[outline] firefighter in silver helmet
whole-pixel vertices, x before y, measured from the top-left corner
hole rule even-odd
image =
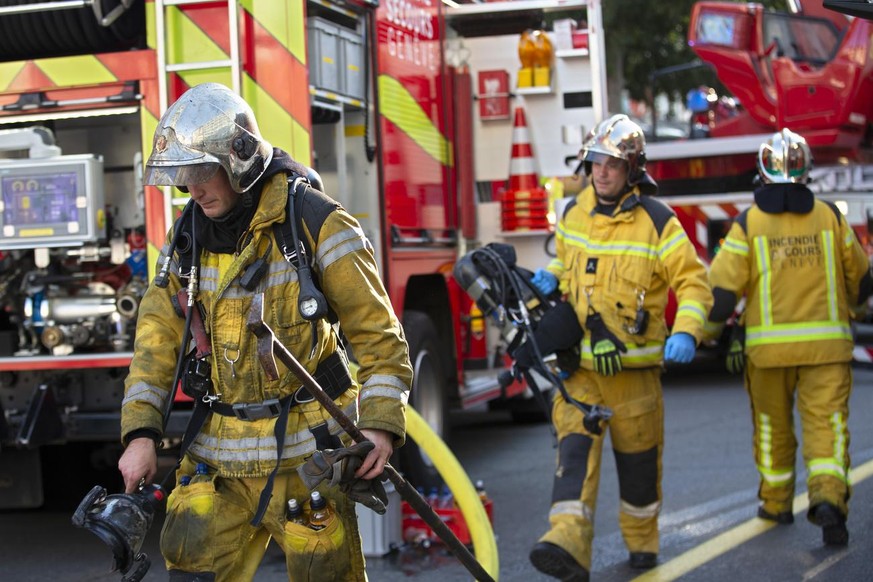
[[[292,188],[310,171],[262,138],[252,110],[242,98],[219,84],[202,84],[187,91],[165,112],[154,135],[153,151],[146,164],[145,183],[174,186],[190,193],[193,203],[173,227],[160,260],[169,259],[170,273],[166,285],[151,283],[139,310],[135,349],[122,408],[122,437],[126,448],[118,464],[129,493],[142,479],[150,483],[156,476],[156,445],[162,438],[162,422],[176,367],[186,324],[173,305],[198,266],[199,284],[195,305],[204,322],[200,329],[191,328],[196,347],[183,361],[197,364],[189,367],[182,387],[194,395],[195,407],[187,434],[196,435],[181,460],[161,537],[161,550],[172,580],[251,580],[272,536],[284,551],[289,575],[295,580],[366,580],[354,505],[356,500],[384,512],[384,494],[378,479],[391,454],[405,439],[405,405],[412,376],[405,337],[381,281],[371,247],[356,220],[330,198],[310,187]],[[373,444],[349,447],[350,439],[290,373],[271,381],[259,363],[255,336],[246,329],[246,319],[255,293],[264,293],[264,318],[285,345]],[[302,197],[296,222],[318,283],[353,348],[361,368],[353,381],[336,328],[325,317],[309,319],[297,305],[303,276],[283,253],[278,238],[290,217],[292,195]],[[335,518],[318,531],[285,519],[284,509],[291,498],[306,508],[313,474],[296,471],[318,450],[346,451],[337,460],[340,473],[316,486]],[[172,247],[176,233],[187,232],[192,244]]]
[[[745,382],[752,406],[754,457],[760,476],[758,517],[782,524],[792,524],[797,440],[793,428],[793,404],[796,399],[802,427],[802,455],[806,465],[809,502],[807,520],[821,527],[824,544],[841,546],[848,543],[846,520],[850,493],[847,415],[852,382],[850,364],[854,344],[849,322],[854,308],[864,303],[872,288],[868,259],[846,219],[834,204],[818,200],[807,186],[813,158],[805,138],[785,128],[760,145],[757,167],[763,184],[754,191],[754,204],[736,218],[709,272],[715,300],[707,330],[715,336],[731,316],[739,299],[745,295],[744,334],[733,334],[744,339]]]
[[[608,423],[619,478],[621,505],[619,520],[632,568],[655,567],[659,548],[657,521],[661,503],[661,458],[663,442],[663,405],[660,376],[663,362],[687,363],[693,359],[712,300],[704,267],[674,213],[666,205],[651,196],[658,188],[646,172],[645,141],[641,128],[625,115],[615,115],[598,124],[588,135],[580,155],[591,183],[568,206],[559,222],[556,235],[557,255],[545,269],[538,270],[532,281],[547,294],[559,286],[584,327],[581,368],[564,382],[570,397],[589,405],[605,405],[615,413]],[[593,434],[584,429],[582,411],[556,394],[551,411],[559,442],[548,530],[530,552],[531,561],[538,570],[563,580],[587,581],[592,559],[593,521],[605,434]],[[670,289],[675,292],[679,306],[672,329],[668,331],[665,314]]]

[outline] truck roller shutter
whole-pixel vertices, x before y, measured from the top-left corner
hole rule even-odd
[[[132,5],[108,26],[102,26],[97,16],[98,12],[104,17],[123,4],[121,0],[97,0],[99,11],[89,6],[72,9],[59,9],[12,14],[3,13],[3,9],[39,3],[50,3],[50,0],[0,0],[0,61],[13,61],[118,51],[145,47],[145,0],[135,0]]]

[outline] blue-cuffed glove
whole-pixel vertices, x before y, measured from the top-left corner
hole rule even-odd
[[[693,360],[696,352],[696,341],[692,335],[684,332],[680,332],[670,336],[666,341],[664,353],[664,359],[666,362],[689,363]]]
[[[558,287],[558,281],[555,275],[540,267],[531,279],[531,283],[544,295],[548,296]]]

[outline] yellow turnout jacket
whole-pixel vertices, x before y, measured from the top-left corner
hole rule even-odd
[[[273,236],[273,224],[285,221],[288,186],[284,172],[270,177],[263,188],[255,215],[243,239],[252,241],[236,254],[201,253],[201,282],[198,298],[205,310],[204,324],[211,340],[212,384],[222,403],[255,403],[292,394],[301,384],[280,362],[280,380],[268,381],[257,359],[255,336],[245,326],[254,293],[264,292],[264,319],[283,343],[313,375],[319,363],[337,351],[339,342],[333,327],[325,320],[318,321],[316,355],[310,359],[313,326],[298,314],[298,282],[296,269],[284,258]],[[405,439],[405,410],[412,374],[405,337],[380,278],[371,246],[357,221],[340,207],[328,213],[318,233],[299,233],[310,238],[316,261],[315,274],[329,303],[337,315],[360,366],[355,384],[335,401],[361,428],[382,429],[395,434],[398,446]],[[211,413],[189,451],[194,458],[217,468],[221,475],[239,477],[268,475],[280,457],[283,469],[295,466],[315,450],[315,440],[308,427],[327,419],[332,435],[342,431],[315,402],[291,407],[283,451],[277,451],[273,418],[248,421]],[[170,285],[164,289],[150,285],[140,305],[135,349],[122,408],[122,436],[143,427],[161,432],[162,412],[167,404],[185,321],[175,313],[170,300],[180,288],[178,265],[175,258]],[[242,271],[267,252],[268,271],[253,292],[247,291],[239,284]]]
[[[852,359],[853,340],[850,325],[850,308],[858,303],[860,283],[869,269],[867,256],[845,219],[836,208],[817,199],[811,212],[803,214],[788,212],[766,213],[755,204],[735,220],[721,249],[711,265],[710,280],[712,287],[729,291],[738,299],[745,294],[746,353],[755,366],[762,368],[846,362]]]
[[[637,187],[622,198],[610,217],[595,211],[596,199],[593,187],[589,186],[578,195],[559,222],[556,234],[557,257],[549,263],[548,270],[559,278],[561,289],[574,307],[580,322],[584,325],[590,308],[600,313],[607,328],[625,344],[629,351],[621,356],[625,368],[642,368],[660,365],[667,331],[665,312],[670,288],[675,292],[678,306],[672,333],[685,332],[700,340],[712,299],[705,268],[677,218],[670,208],[657,199],[640,194]],[[641,334],[629,333],[640,306],[650,314],[647,329]],[[582,367],[593,370],[590,334],[586,330],[582,348]]]

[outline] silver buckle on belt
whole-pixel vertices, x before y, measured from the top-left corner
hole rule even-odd
[[[314,401],[315,397],[313,396],[305,386],[302,386],[296,390],[293,397],[294,402],[298,404],[303,404]]]
[[[277,417],[281,412],[281,405],[278,399],[271,399],[260,403],[240,403],[232,405],[232,409],[235,416],[241,420],[248,421]]]

